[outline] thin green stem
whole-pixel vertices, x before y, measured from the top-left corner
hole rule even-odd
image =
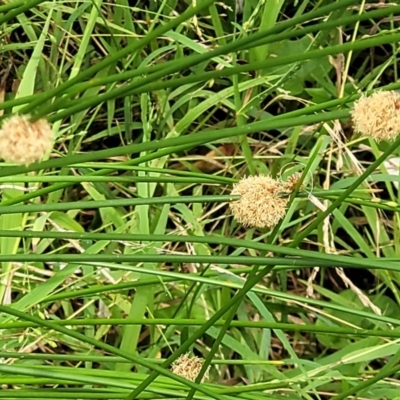
[[[335,326],[323,325],[304,325],[274,322],[260,321],[238,321],[234,320],[230,322],[230,327],[257,329],[277,329],[286,331],[297,332],[320,333],[336,336],[381,337],[400,338],[400,332],[395,330],[374,330],[350,328],[339,328]],[[200,319],[178,319],[158,318],[152,319],[112,318],[113,319],[102,318],[84,319],[54,320],[50,323],[56,326],[81,326],[88,325],[92,326],[97,325],[102,326],[131,325],[166,326],[170,325],[179,326],[203,326],[208,320]],[[74,359],[78,360],[86,357],[90,357],[84,360],[88,360],[94,356],[82,355],[76,358],[76,355],[34,354],[29,358],[29,354],[21,353],[16,353],[0,352],[0,357],[18,358],[25,359],[48,359],[61,360]],[[10,329],[37,327],[41,325],[27,322],[12,322],[10,323],[0,323],[0,329]],[[100,357],[96,355],[97,359],[90,359],[96,361],[101,358],[104,362],[113,358],[106,356]],[[227,360],[213,360],[212,364],[224,364]],[[223,326],[227,321],[216,321],[214,326]],[[244,359],[242,363],[247,363]],[[130,360],[125,359],[127,363]],[[118,360],[122,360],[119,356]]]
[[[0,178],[0,183],[5,183],[9,182],[14,183],[32,183],[36,182],[41,183],[64,182],[78,183],[83,182],[120,182],[125,183],[146,182],[169,183],[185,183],[190,184],[203,183],[211,184],[222,183],[211,176],[209,178],[205,177],[200,178],[198,177],[182,177],[160,176],[112,176],[97,176],[79,175],[75,176],[67,175],[63,175],[51,176],[45,175],[43,176],[28,176],[6,177]]]
[[[0,215],[18,213],[42,212],[61,211],[85,209],[96,209],[110,207],[125,207],[143,205],[185,204],[202,203],[217,203],[228,202],[231,200],[239,200],[241,196],[219,195],[215,195],[213,196],[184,196],[168,197],[124,199],[111,200],[93,201],[84,201],[60,203],[48,204],[40,204],[5,206],[0,206]]]
[[[187,262],[206,264],[211,263],[253,265],[257,266],[264,265],[284,265],[296,268],[308,268],[316,264],[314,260],[303,260],[299,258],[266,258],[250,256],[223,256],[193,255],[178,255],[162,254],[156,255],[140,254],[138,255],[128,254],[33,254],[0,254],[0,262],[43,262],[50,263],[63,262],[75,264],[76,263],[87,263],[94,266],[99,263],[110,263],[115,262],[113,265],[107,264],[109,268],[131,271],[141,270],[136,267],[127,265],[119,264],[120,263],[183,263]],[[393,265],[380,263],[376,269],[389,270],[398,270]],[[350,262],[344,265],[348,267],[361,268],[358,264]],[[328,265],[334,267],[342,265],[339,261],[334,260]],[[98,267],[104,266],[102,264]]]

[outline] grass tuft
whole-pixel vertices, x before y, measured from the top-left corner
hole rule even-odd
[[[398,90],[399,5],[368,3],[349,0],[310,2],[217,0],[179,1],[92,1],[88,2],[0,1],[0,373],[0,398],[71,399],[291,399],[396,399],[399,393],[400,229]]]

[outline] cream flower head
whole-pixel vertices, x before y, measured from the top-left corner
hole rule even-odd
[[[358,100],[354,104],[351,114],[354,130],[367,137],[373,138],[377,141],[386,140],[394,140],[400,133],[400,94],[396,91],[377,91],[368,97],[364,95]]]
[[[230,207],[233,214],[237,221],[248,227],[271,228],[275,227],[278,223],[285,215],[289,198],[283,194],[288,192],[287,188],[280,182],[269,176],[254,176],[244,177],[239,183],[235,184],[231,193],[233,195],[241,195],[241,199],[230,202]]]
[[[40,161],[44,157],[46,153],[52,149],[53,143],[53,133],[50,124],[44,119],[40,119],[34,122],[30,121],[28,116],[24,115],[15,115],[3,121],[0,131],[0,157],[6,161],[15,163],[28,165],[34,162]]]
[[[200,372],[202,368],[204,363],[204,359],[195,356],[191,358],[188,353],[182,355],[176,360],[175,360],[171,366],[171,370],[173,373],[191,381],[195,381]],[[209,378],[209,367],[201,380],[202,383]]]

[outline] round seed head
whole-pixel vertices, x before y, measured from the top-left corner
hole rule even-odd
[[[204,363],[204,359],[197,357],[190,357],[188,353],[180,356],[171,366],[171,370],[173,373],[191,381],[195,381],[200,372],[201,369]],[[209,368],[208,368],[201,381],[202,382],[209,378]]]
[[[284,196],[285,189],[281,183],[268,176],[263,176],[254,176],[244,177],[239,183],[235,184],[231,193],[234,195],[241,195],[241,199],[236,201],[230,201],[230,207],[232,212],[237,221],[246,226],[264,228],[272,228],[277,225],[279,221],[283,218],[286,212],[286,207],[289,200],[287,196]]]
[[[400,94],[396,91],[378,91],[369,96],[363,96],[355,102],[351,114],[355,132],[356,131],[367,137],[373,138],[377,141],[386,140],[394,140],[400,133]]]
[[[282,182],[283,191],[288,194],[292,193],[295,189],[297,184],[301,178],[302,174],[297,172],[286,179],[286,181]],[[304,182],[300,185],[299,191],[302,191],[304,188]]]
[[[34,162],[41,160],[47,152],[51,150],[53,143],[53,133],[50,125],[44,118],[33,122],[29,120],[28,116],[24,115],[16,115],[4,120],[0,132],[0,157],[6,161],[15,163],[28,165]]]

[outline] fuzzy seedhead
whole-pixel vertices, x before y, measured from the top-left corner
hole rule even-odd
[[[53,133],[50,124],[44,119],[40,119],[34,122],[30,121],[28,116],[22,115],[16,115],[4,120],[0,130],[0,157],[8,162],[27,165],[41,160],[47,152],[51,150],[53,143]]]
[[[295,189],[297,184],[300,180],[302,176],[302,173],[294,173],[294,174],[288,177],[286,181],[282,183],[282,185],[284,193],[288,193],[288,194],[292,193]],[[304,188],[304,182],[300,185],[299,191],[302,191]]]
[[[400,134],[400,94],[396,91],[378,91],[369,96],[363,96],[358,100],[354,104],[351,114],[354,130],[360,133],[364,136],[372,138],[377,141],[388,140],[393,140]]]
[[[254,176],[244,177],[239,183],[235,184],[231,193],[233,195],[240,195],[241,199],[230,202],[230,207],[233,214],[237,221],[248,227],[271,228],[277,225],[280,220],[285,216],[287,206],[289,199],[281,194],[287,192],[282,183],[269,176]]]
[[[191,358],[188,353],[182,355],[176,360],[175,360],[171,366],[171,371],[175,374],[184,378],[191,381],[195,381],[201,370],[204,363],[204,359],[195,356]],[[201,382],[203,382],[209,378],[209,367],[203,377]]]

